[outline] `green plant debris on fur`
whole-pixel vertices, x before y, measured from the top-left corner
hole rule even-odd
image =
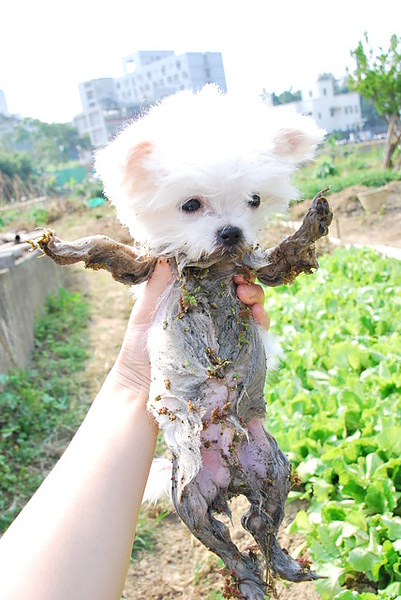
[[[42,317],[37,320],[35,328],[35,348],[29,371],[12,371],[7,377],[3,376],[4,387],[0,394],[0,530],[5,530],[41,482],[46,473],[58,458],[82,419],[88,406],[88,399],[82,375],[88,353],[86,332],[89,318],[89,303],[79,294],[61,289],[59,295],[48,297]]]
[[[321,268],[313,277],[301,277],[291,286],[268,292],[267,309],[272,317],[272,331],[279,334],[286,356],[284,364],[267,385],[268,427],[295,466],[304,488],[290,495],[308,500],[309,509],[299,512],[289,531],[304,533],[316,571],[329,578],[317,582],[316,587],[323,600],[369,600],[378,598],[390,600],[401,597],[401,349],[399,332],[401,263],[382,257],[373,251],[339,249],[333,255],[320,258]]]

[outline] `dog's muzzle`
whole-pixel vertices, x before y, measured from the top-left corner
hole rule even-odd
[[[225,226],[217,232],[217,238],[219,243],[224,246],[229,248],[233,247],[242,241],[243,241],[243,235],[242,231],[239,227],[231,226]]]

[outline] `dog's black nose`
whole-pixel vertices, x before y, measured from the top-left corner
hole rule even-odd
[[[217,232],[217,236],[219,241],[226,246],[234,246],[242,240],[243,236],[241,229],[237,227],[233,226],[225,226]]]

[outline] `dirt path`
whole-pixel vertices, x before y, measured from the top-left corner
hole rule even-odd
[[[113,364],[118,354],[133,303],[129,288],[118,283],[105,271],[84,270],[80,264],[70,267],[74,272],[76,284],[80,291],[89,297],[91,306],[91,320],[89,332],[89,342],[92,352],[86,367],[86,373],[92,398],[96,394]],[[126,231],[116,221],[111,210],[104,208],[93,215],[86,211],[82,213],[82,218],[75,213],[60,220],[52,226],[60,237],[67,240],[71,240],[95,233],[102,233],[124,243],[129,243],[130,239]]]
[[[127,600],[163,600],[167,599],[198,600],[203,599],[212,600],[217,598],[217,590],[221,590],[223,580],[218,571],[221,566],[216,558],[193,538],[172,511],[168,517],[160,521],[156,529],[155,543],[152,549],[141,553],[131,565],[126,582],[123,598]],[[80,289],[91,298],[92,312],[90,327],[90,343],[92,354],[86,369],[92,395],[96,393],[113,363],[120,346],[132,304],[128,289],[112,280],[107,273],[85,271],[79,266],[75,266]],[[380,214],[370,215],[364,212],[357,198],[360,188],[351,188],[339,194],[333,194],[330,199],[335,212],[335,220],[332,229],[334,235],[341,238],[342,242],[382,243],[401,247],[401,183],[391,184],[391,193],[388,205]],[[97,215],[83,214],[81,219],[76,216],[64,218],[54,226],[61,238],[71,239],[95,233],[104,233],[124,242],[130,241],[127,234],[115,221],[111,212],[104,208]],[[278,599],[319,600],[312,583],[286,585],[279,583],[277,587]],[[299,507],[290,503],[280,537],[281,544],[292,553],[303,541],[300,536],[287,536],[284,531]],[[251,542],[239,524],[235,515],[244,511],[239,504],[234,511],[235,528],[233,535],[234,542],[243,549]],[[266,243],[272,245],[288,234],[288,229],[277,224],[266,233]],[[290,219],[299,220],[306,211],[306,203],[298,205],[292,209]],[[151,509],[149,517],[156,519],[160,513],[160,509]]]

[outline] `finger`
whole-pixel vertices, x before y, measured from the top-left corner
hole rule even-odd
[[[255,281],[256,277],[254,276],[250,276],[246,278],[241,274],[239,274],[234,276],[234,281],[237,285],[242,284],[249,284]]]
[[[248,305],[259,304],[264,304],[264,294],[263,290],[261,286],[257,284],[241,284],[237,286],[237,295],[241,301]]]
[[[270,316],[261,304],[254,304],[251,308],[253,318],[254,318],[257,323],[265,329],[268,330],[270,325]]]

